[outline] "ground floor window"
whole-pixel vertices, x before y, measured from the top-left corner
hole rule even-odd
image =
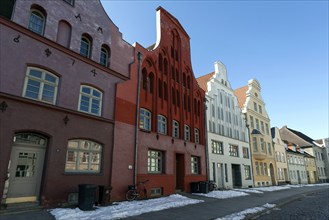
[[[82,172],[99,173],[100,171],[102,147],[101,145],[95,142],[87,140],[75,139],[77,140],[71,140],[68,142],[68,146],[66,160],[65,171],[70,172]]]
[[[192,156],[191,159],[191,173],[194,174],[198,174],[200,173],[199,164],[200,162],[200,158],[195,156]]]
[[[148,150],[148,172],[151,173],[162,173],[162,160],[163,162],[162,156],[163,158],[163,153],[160,151],[152,150]]]
[[[251,180],[251,170],[249,165],[245,165],[244,167],[245,177],[246,180]]]

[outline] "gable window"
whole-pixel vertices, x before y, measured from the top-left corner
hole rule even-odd
[[[191,156],[191,173],[194,174],[200,174],[200,170],[199,166],[200,166],[199,164],[200,162],[200,158],[195,156]]]
[[[163,115],[158,115],[158,133],[163,134],[167,134],[167,126],[166,117],[162,116]]]
[[[173,120],[173,127],[172,136],[176,138],[179,138],[179,123],[177,121]]]
[[[149,131],[151,130],[151,112],[145,109],[141,108],[140,111],[140,120],[139,127],[142,129]]]
[[[45,14],[38,10],[32,8],[30,16],[29,24],[28,28],[32,31],[40,35],[43,35],[44,33],[46,18]]]
[[[200,143],[199,130],[200,129],[195,128],[195,143],[199,144]]]
[[[223,155],[223,143],[221,142],[212,140],[212,145],[211,143],[212,149],[212,153],[216,154],[220,154]]]
[[[260,105],[258,105],[259,113],[262,114],[262,106]]]
[[[33,99],[52,104],[55,104],[56,100],[57,91],[58,85],[58,77],[50,73],[49,72],[38,68],[28,67],[25,82],[23,93],[23,96],[27,98]]]
[[[104,46],[102,46],[100,56],[100,64],[103,66],[108,67],[109,65],[109,50]]]
[[[256,102],[252,103],[254,104],[254,111],[258,112],[257,111],[257,103]]]
[[[152,150],[148,150],[148,173],[162,173],[162,169],[163,153],[160,151]]]
[[[80,172],[95,173],[99,173],[100,171],[101,160],[102,146],[96,142],[85,140],[79,139],[75,139],[77,140],[70,140],[68,143],[67,153],[66,158],[65,171],[68,172]]]
[[[90,86],[82,85],[80,89],[80,93],[79,110],[80,111],[100,116],[101,115],[102,97],[102,92],[97,89]]]
[[[81,38],[80,50],[80,54],[85,57],[90,58],[91,56],[91,45],[92,43],[91,38],[85,35],[84,34]]]
[[[188,125],[184,125],[184,140],[186,141],[190,141],[190,127]]]

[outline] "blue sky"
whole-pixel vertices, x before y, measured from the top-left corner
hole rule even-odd
[[[177,18],[191,38],[191,55],[193,71],[196,77],[215,71],[213,65],[217,59],[226,65],[229,80],[233,89],[247,85],[248,79],[255,78],[260,82],[262,89],[262,96],[266,104],[266,108],[271,121],[271,126],[281,127],[285,125],[292,129],[300,131],[314,139],[329,137],[328,101],[329,97],[328,81],[328,1],[173,1],[122,1],[100,0],[112,21],[117,25],[125,40],[131,44],[137,42],[146,48],[156,42],[156,7],[161,6]]]

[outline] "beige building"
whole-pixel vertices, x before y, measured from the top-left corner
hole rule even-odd
[[[277,175],[277,184],[280,185],[286,184],[290,182],[290,180],[288,172],[288,165],[286,152],[287,146],[282,140],[280,134],[279,128],[275,127],[272,127],[271,130],[272,137],[275,154],[275,158],[276,162],[277,170],[276,169]]]
[[[304,153],[305,157],[304,157],[306,169],[307,175],[307,179],[309,184],[313,184],[317,182],[317,170],[316,166],[315,157],[305,152]]]
[[[248,85],[235,90],[235,94],[238,99],[239,105],[242,111],[246,116],[249,127],[250,139],[252,164],[254,177],[254,183],[255,187],[261,186],[277,185],[275,154],[274,149],[272,143],[272,137],[270,131],[270,119],[266,111],[265,107],[265,103],[262,98],[261,93],[261,87],[259,83],[256,79],[252,79],[248,81]]]

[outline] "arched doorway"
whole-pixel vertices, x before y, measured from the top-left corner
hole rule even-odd
[[[272,185],[276,185],[275,177],[274,168],[272,163],[270,163],[270,172]]]
[[[15,135],[12,148],[10,160],[8,166],[8,178],[6,182],[5,194],[6,196],[5,203],[13,203],[38,201],[39,197],[45,153],[47,144],[47,138],[37,134],[31,133],[20,133]]]

